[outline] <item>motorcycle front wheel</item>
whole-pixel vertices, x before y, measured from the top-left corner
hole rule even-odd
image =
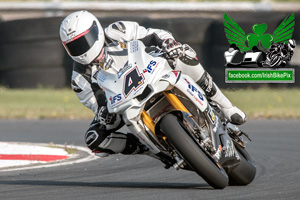
[[[195,172],[199,175],[211,186],[216,189],[221,189],[225,188],[228,184],[229,179],[226,173],[223,168],[212,160],[208,156],[197,143],[189,134],[187,129],[186,129],[181,121],[177,119],[177,117],[171,114],[167,114],[162,120],[161,118],[160,127],[161,131],[163,132],[173,146],[179,153],[188,164],[193,168]]]

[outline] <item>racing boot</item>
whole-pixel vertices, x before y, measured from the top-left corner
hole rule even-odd
[[[204,72],[204,73],[197,83],[204,91],[208,99],[217,103],[221,108],[226,118],[232,123],[236,125],[240,125],[246,122],[247,117],[245,113],[231,103],[229,100],[221,91],[213,81],[210,75],[206,72]]]
[[[214,96],[210,97],[210,99],[218,104],[223,112],[225,116],[232,124],[239,125],[244,124],[246,121],[247,117],[245,113],[231,103],[225,95],[221,92],[217,86],[216,87],[217,92]]]

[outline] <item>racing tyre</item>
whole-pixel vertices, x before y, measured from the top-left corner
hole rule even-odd
[[[199,175],[211,186],[216,189],[221,189],[225,188],[228,184],[228,177],[226,173],[223,168],[219,166],[211,160],[197,143],[190,137],[188,132],[182,123],[172,114],[168,114],[161,120],[160,125],[161,132],[162,131],[174,147],[189,165],[193,168],[195,172]]]
[[[229,185],[242,186],[247,185],[252,182],[256,174],[256,166],[254,162],[248,153],[245,149],[238,145],[235,145],[237,151],[238,151],[240,158],[240,164],[229,173]]]

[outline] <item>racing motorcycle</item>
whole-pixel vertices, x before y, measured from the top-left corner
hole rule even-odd
[[[100,69],[97,76],[98,83],[105,92],[108,104],[107,106],[110,113],[121,114],[123,119],[129,130],[139,138],[139,139],[149,150],[147,154],[162,161],[167,169],[171,167],[194,171],[199,175],[211,186],[217,189],[221,189],[229,185],[246,185],[252,182],[256,173],[256,167],[254,162],[245,149],[244,137],[250,139],[247,135],[236,126],[227,121],[218,105],[208,102],[202,89],[196,84],[194,80],[182,72],[174,70],[170,67],[169,62],[164,58],[163,54],[156,51],[148,52],[145,46],[141,41],[136,40],[127,43],[128,59],[127,64],[116,74],[109,73],[103,69]]]

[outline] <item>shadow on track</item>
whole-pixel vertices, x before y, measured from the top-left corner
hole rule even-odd
[[[66,187],[70,186],[71,187],[91,187],[112,188],[136,188],[157,189],[195,189],[210,190],[214,190],[210,186],[206,184],[184,183],[175,183],[153,182],[80,182],[58,181],[53,181],[31,180],[16,180],[14,181],[0,181],[0,185],[20,185],[41,186],[61,186]]]

